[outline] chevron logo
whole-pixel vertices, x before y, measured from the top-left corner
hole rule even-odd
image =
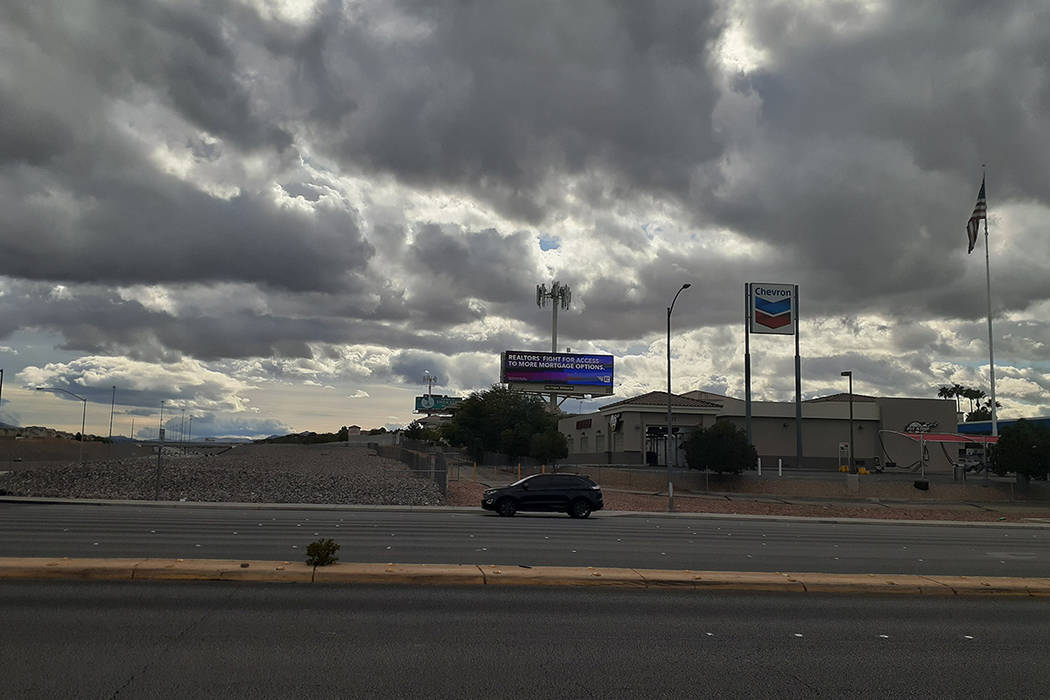
[[[774,330],[792,324],[791,305],[791,298],[772,300],[757,296],[754,300],[755,308],[755,323]]]

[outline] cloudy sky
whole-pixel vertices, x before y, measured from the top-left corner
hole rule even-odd
[[[117,387],[114,433],[156,431],[161,400],[170,416],[194,415],[194,435],[247,435],[407,424],[427,370],[439,379],[434,392],[461,395],[497,382],[501,349],[550,350],[551,310],[535,304],[535,285],[558,280],[572,287],[572,307],[559,313],[559,349],[615,354],[617,398],[665,387],[665,309],[682,283],[692,284],[674,306],[674,391],[702,389],[743,397],[743,290],[746,281],[799,283],[804,398],[846,389],[840,371],[852,369],[858,393],[933,397],[944,382],[989,389],[984,244],[967,256],[965,228],[986,162],[997,387],[1003,417],[1050,414],[1050,7],[1046,2],[894,1],[360,0],[39,0],[0,5],[0,365],[5,371],[0,421],[79,429],[79,403],[34,389],[60,387],[88,398],[88,432],[107,434],[113,385]],[[793,345],[787,337],[752,336],[754,395],[771,401],[793,398]],[[585,411],[595,403],[569,400],[563,408]]]

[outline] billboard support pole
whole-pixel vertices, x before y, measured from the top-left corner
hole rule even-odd
[[[745,371],[745,420],[746,440],[748,445],[752,445],[752,402],[751,379],[751,364],[749,339],[750,331],[751,289],[751,283],[745,283],[745,317],[744,321],[745,341],[744,367]]]
[[[552,304],[553,309],[552,328],[552,342],[551,353],[557,353],[557,328],[558,306],[557,300],[554,301],[556,302]],[[550,395],[550,410],[552,413],[556,411],[557,407],[557,394],[553,392]]]
[[[551,353],[557,353],[557,328],[558,306],[561,305],[564,309],[568,309],[571,303],[571,291],[568,285],[562,285],[558,281],[554,281],[549,291],[544,284],[536,286],[536,297],[537,305],[541,308],[546,305],[548,298],[552,303],[553,316],[552,321],[552,342]],[[549,396],[549,407],[551,412],[558,411],[557,393],[551,392]]]
[[[796,468],[800,468],[803,454],[801,380],[799,343],[800,331],[799,296],[799,288],[797,283],[794,287],[795,339],[795,381],[796,403]]]

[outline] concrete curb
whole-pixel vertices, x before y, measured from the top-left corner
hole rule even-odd
[[[810,572],[734,572],[583,567],[531,567],[488,565],[451,565],[382,563],[340,563],[315,569],[298,562],[188,559],[0,558],[0,580],[181,581],[215,581],[342,584],[479,585],[562,587],[605,587],[643,589],[766,591],[825,594],[898,594],[932,596],[983,596],[1050,597],[1050,578],[938,576],[871,574],[837,574]]]
[[[475,506],[429,506],[395,505],[261,503],[233,502],[149,501],[109,499],[84,499],[45,497],[0,496],[0,503],[109,506],[127,506],[161,508],[185,508],[259,510],[354,511],[454,513],[492,517],[496,515]],[[601,510],[595,513],[593,517],[601,518],[610,517],[702,519],[713,520],[760,520],[785,522],[850,524],[861,523],[887,525],[908,525],[977,527],[1050,528],[1050,519],[1028,519],[1024,522],[949,520],[924,519],[920,520],[829,516],[796,516],[726,513],[622,511]],[[548,517],[549,513],[528,514],[523,512],[517,517],[529,517],[533,515]]]

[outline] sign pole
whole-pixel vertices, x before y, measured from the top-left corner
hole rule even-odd
[[[745,283],[745,322],[744,326],[745,336],[745,353],[744,357],[745,373],[745,421],[746,439],[748,446],[752,445],[752,398],[750,349],[749,338],[750,334],[751,292],[751,283]]]
[[[794,327],[795,343],[795,380],[796,402],[796,469],[801,467],[803,451],[802,430],[801,376],[800,363],[800,346],[799,342],[800,330],[799,295],[799,288],[797,283],[794,287],[794,305],[795,323]]]

